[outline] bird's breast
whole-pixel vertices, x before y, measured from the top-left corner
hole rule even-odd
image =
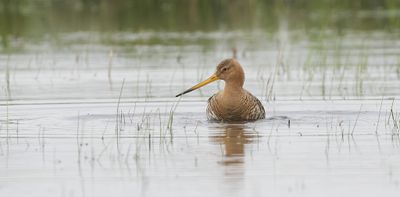
[[[207,110],[207,115],[209,119],[222,120],[250,120],[261,119],[265,117],[265,112],[263,107],[260,101],[255,97],[249,93],[245,94],[240,94],[229,96],[225,96],[222,94],[217,94],[213,96],[209,99]]]
[[[228,97],[221,95],[217,94],[210,98],[208,103],[207,112],[209,119],[224,120],[237,120],[241,119],[242,111],[244,110],[242,110],[244,106],[241,105],[241,100],[240,95],[237,95]]]

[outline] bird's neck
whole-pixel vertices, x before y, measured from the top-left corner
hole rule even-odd
[[[224,91],[224,96],[231,97],[231,98],[237,96],[241,94],[243,90],[243,81],[226,81],[223,93]]]
[[[235,102],[235,100],[237,105],[238,103],[236,102],[240,102],[240,99],[244,91],[243,92],[243,87],[245,79],[244,72],[243,70],[240,66],[236,68],[236,72],[231,76],[228,78],[223,81],[225,81],[225,85],[223,93],[224,100],[229,100],[233,102]]]

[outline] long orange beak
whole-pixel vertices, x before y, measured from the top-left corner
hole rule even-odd
[[[211,76],[207,79],[201,82],[187,90],[175,96],[178,97],[185,94],[202,87],[219,79],[214,73],[212,76]]]

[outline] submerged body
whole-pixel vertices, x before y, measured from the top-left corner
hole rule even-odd
[[[265,111],[263,106],[257,98],[247,91],[243,89],[240,94],[234,95],[231,97],[227,97],[223,90],[208,99],[207,113],[207,117],[209,120],[228,121],[235,121],[252,120],[265,119]]]
[[[265,118],[265,111],[263,106],[259,100],[249,92],[243,88],[245,77],[244,72],[240,64],[234,59],[226,59],[219,64],[215,73],[208,79],[177,95],[178,97],[201,87],[219,79],[224,80],[225,84],[224,90],[219,92],[208,99],[207,114],[208,119],[222,121],[241,121],[256,120]]]

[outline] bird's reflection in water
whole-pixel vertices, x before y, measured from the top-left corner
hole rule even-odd
[[[224,156],[223,161],[222,159],[221,164],[226,165],[231,165],[240,164],[244,162],[245,150],[245,145],[253,142],[251,132],[246,131],[244,124],[229,124],[217,128],[223,130],[218,134],[211,137],[214,142],[221,144],[221,148],[223,152]]]

